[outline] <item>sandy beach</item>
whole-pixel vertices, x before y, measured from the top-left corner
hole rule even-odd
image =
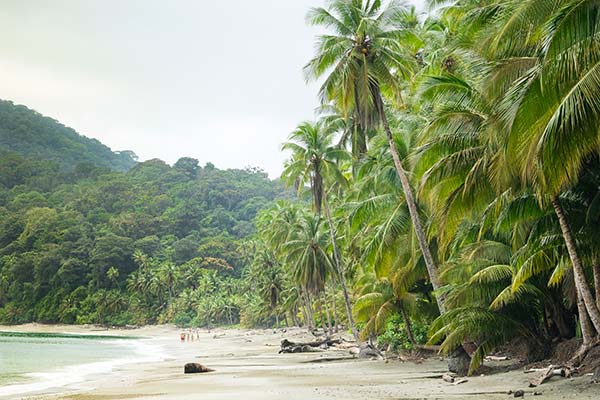
[[[301,329],[277,330],[223,330],[201,331],[199,341],[180,343],[178,329],[166,326],[141,328],[132,330],[108,330],[96,327],[50,326],[32,324],[15,327],[0,327],[1,330],[29,332],[59,332],[140,336],[152,338],[165,349],[163,361],[120,366],[108,374],[95,376],[76,386],[56,388],[40,393],[17,397],[3,397],[41,400],[172,399],[200,398],[207,399],[275,399],[279,400],[328,399],[500,399],[514,398],[508,391],[524,390],[526,398],[540,392],[537,397],[543,399],[597,399],[600,394],[600,385],[591,385],[587,376],[570,379],[554,379],[538,388],[528,389],[529,376],[518,370],[468,378],[468,382],[458,385],[447,383],[440,378],[446,370],[446,363],[438,357],[417,363],[396,360],[374,361],[353,359],[347,350],[330,350],[326,352],[278,355],[279,343],[284,338],[297,341],[313,339]],[[183,365],[188,362],[198,362],[216,370],[212,373],[183,375]]]

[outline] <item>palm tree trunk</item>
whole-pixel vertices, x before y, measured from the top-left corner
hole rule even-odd
[[[325,335],[327,335],[328,330],[326,324],[326,320],[323,309],[322,299],[319,298],[317,301],[319,314],[320,317],[321,327],[322,328]]]
[[[586,347],[592,343],[593,339],[593,327],[582,297],[578,290],[577,297],[577,308],[578,310],[580,327],[583,341],[583,346]]]
[[[600,263],[599,263],[597,258],[595,256],[593,259],[592,267],[593,267],[594,283],[595,291],[596,305],[600,310]]]
[[[292,322],[294,326],[300,327],[300,324],[298,318],[298,314],[299,312],[298,307],[298,303],[294,304],[294,305],[292,317]]]
[[[324,290],[321,297],[323,305],[324,305],[325,309],[326,316],[327,322],[327,326],[329,335],[331,335],[333,331],[332,328],[331,317],[329,309],[327,302],[326,290]]]
[[[594,327],[593,327],[588,313],[582,297],[578,289],[577,294],[577,306],[578,310],[580,327],[582,336],[583,343],[573,357],[569,361],[569,365],[578,366],[583,360],[594,345],[593,334]]]
[[[311,302],[310,294],[307,289],[305,293],[306,308],[307,310],[309,326],[309,330],[312,331],[316,328],[315,318],[314,317],[312,301]]]
[[[310,326],[310,320],[308,310],[308,303],[306,299],[306,297],[303,291],[300,291],[300,296],[302,300],[301,305],[301,307],[304,325],[309,331],[313,328]]]
[[[337,308],[335,296],[335,286],[331,286],[332,306],[333,318],[334,328],[334,332],[338,334],[338,323]]]
[[[400,303],[399,302],[399,307],[403,318],[406,332],[409,340],[413,347],[417,345],[417,343],[414,337],[412,329],[412,325],[409,317],[404,306]]]
[[[359,337],[352,314],[352,309],[347,289],[345,277],[341,262],[339,250],[337,244],[335,230],[331,217],[327,194],[323,198],[323,203],[327,220],[329,225],[330,234],[333,248],[336,271],[342,288],[348,321],[353,335],[356,341],[359,341]]]
[[[578,294],[584,304],[590,319],[596,331],[600,332],[600,312],[597,307],[585,277],[583,266],[577,250],[576,244],[569,224],[563,209],[557,197],[553,197],[551,201],[558,218],[564,240],[570,257],[572,262],[575,284]],[[580,315],[580,321],[584,321],[585,315]],[[582,329],[584,324],[582,322]]]
[[[382,121],[388,140],[396,171],[400,180],[405,197],[414,230],[416,234],[420,249],[424,259],[430,280],[432,284],[434,291],[438,291],[441,286],[438,273],[438,269],[431,253],[427,240],[418,212],[417,207],[407,174],[400,159],[384,108],[383,100],[380,94],[375,95],[376,106],[381,116]],[[436,299],[440,314],[445,314],[445,296],[436,292]]]

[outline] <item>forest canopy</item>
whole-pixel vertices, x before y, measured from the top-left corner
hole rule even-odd
[[[219,170],[209,163],[202,168],[195,159],[182,158],[171,167],[159,159],[139,163],[126,173],[112,171],[87,162],[78,164],[70,171],[63,170],[57,162],[26,159],[14,153],[0,153],[0,323],[45,322],[135,324],[179,320],[188,323],[198,316],[198,304],[188,297],[178,309],[174,308],[183,292],[189,297],[194,295],[193,288],[203,287],[196,295],[203,301],[214,300],[210,293],[239,279],[245,262],[238,248],[242,240],[255,232],[253,220],[258,211],[285,193],[282,184],[271,181],[261,170]],[[227,316],[229,322],[239,320],[238,306],[229,296],[222,310],[233,310]]]

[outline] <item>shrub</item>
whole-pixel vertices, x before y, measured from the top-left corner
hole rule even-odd
[[[409,351],[413,349],[413,346],[408,337],[403,319],[400,315],[396,314],[391,317],[387,322],[385,331],[378,337],[377,342],[378,346],[381,347],[388,345],[392,351]],[[428,326],[421,322],[411,319],[412,330],[415,341],[419,344],[425,344],[427,341]]]

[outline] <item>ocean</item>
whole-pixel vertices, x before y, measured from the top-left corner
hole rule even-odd
[[[50,390],[83,382],[93,377],[110,373],[116,367],[132,363],[158,361],[162,358],[160,346],[153,343],[151,339],[128,337],[71,334],[26,333],[5,332],[0,331],[0,398]]]

